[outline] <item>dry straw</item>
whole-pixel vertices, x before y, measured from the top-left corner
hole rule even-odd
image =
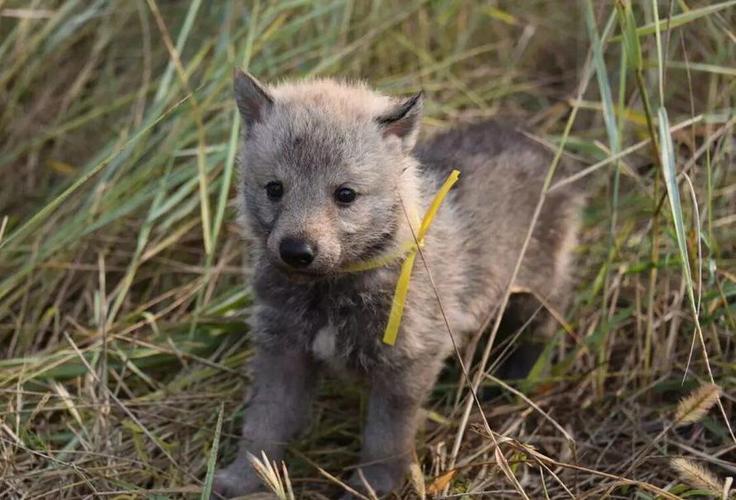
[[[675,458],[671,460],[671,465],[678,473],[687,484],[698,489],[708,492],[716,496],[727,495],[728,492],[724,493],[722,483],[712,472],[700,465],[686,458]]]
[[[706,384],[695,390],[688,396],[680,401],[678,405],[674,420],[676,426],[686,425],[698,422],[703,419],[710,410],[717,402],[721,392],[720,386],[714,384]]]
[[[295,498],[288,471],[285,464],[281,462],[281,471],[275,461],[271,462],[263,451],[260,459],[249,453],[249,460],[254,469],[263,481],[273,492],[280,500],[294,500]]]

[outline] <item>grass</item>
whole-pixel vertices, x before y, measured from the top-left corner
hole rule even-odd
[[[232,68],[245,67],[265,81],[321,74],[365,79],[388,94],[407,95],[421,87],[427,92],[425,135],[460,122],[489,116],[523,127],[558,153],[578,157],[590,194],[576,260],[577,286],[573,307],[563,315],[567,328],[551,339],[533,372],[524,380],[500,380],[491,372],[504,345],[488,341],[488,354],[467,369],[483,395],[476,405],[460,382],[458,362],[451,362],[426,407],[427,418],[417,441],[417,465],[402,495],[439,497],[628,498],[726,497],[736,470],[736,442],[732,428],[736,389],[736,80],[736,1],[669,0],[550,2],[315,0],[217,2],[0,0],[0,409],[0,493],[10,498],[145,497],[198,497],[210,487],[215,458],[224,463],[234,454],[247,380],[240,370],[251,353],[244,325],[251,296],[241,269],[244,248],[234,221],[233,190],[238,120],[230,92]],[[364,397],[358,388],[328,381],[321,390],[311,431],[290,449],[288,470],[263,460],[260,467],[286,498],[331,498],[356,458]],[[547,190],[570,181],[555,174],[551,165]]]

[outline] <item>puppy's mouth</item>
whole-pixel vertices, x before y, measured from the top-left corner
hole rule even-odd
[[[322,268],[305,268],[301,269],[292,267],[286,264],[279,259],[272,259],[272,264],[285,276],[291,281],[298,283],[303,283],[323,279],[332,274],[331,270]]]
[[[322,272],[306,270],[300,270],[287,267],[289,266],[285,266],[281,269],[286,275],[289,280],[299,283],[301,283],[318,280],[325,278],[328,274]]]

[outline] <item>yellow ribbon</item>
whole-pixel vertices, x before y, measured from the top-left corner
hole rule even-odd
[[[409,283],[418,248],[423,246],[425,236],[440,206],[452,187],[458,180],[460,173],[456,168],[449,175],[433,199],[422,220],[419,229],[402,265],[400,274],[396,286],[388,321],[383,338],[384,344],[395,345],[408,291]]]
[[[342,267],[341,272],[359,272],[383,267],[403,258],[411,251],[416,249],[416,244],[413,242],[407,242],[402,245],[400,249],[393,252],[378,256],[368,260],[355,262]]]
[[[404,259],[396,286],[387,325],[383,337],[383,342],[389,345],[394,345],[396,340],[404,308],[411,275],[418,250],[423,247],[424,239],[439,208],[452,187],[457,181],[461,172],[453,170],[447,178],[433,199],[424,216],[414,237],[414,241],[403,244],[401,248],[395,252],[364,261],[353,263],[342,268],[342,272],[358,272],[382,267],[402,258]],[[417,218],[414,213],[412,218]]]

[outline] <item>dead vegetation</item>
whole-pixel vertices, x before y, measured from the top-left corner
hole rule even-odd
[[[320,74],[366,79],[386,92],[403,95],[422,86],[428,93],[425,133],[459,121],[491,116],[523,126],[551,148],[580,158],[591,192],[577,259],[578,285],[574,307],[526,380],[499,380],[492,371],[477,377],[482,415],[469,397],[457,363],[451,363],[427,406],[427,419],[417,445],[417,466],[402,495],[441,498],[675,498],[697,495],[730,498],[736,463],[733,410],[736,393],[736,171],[734,129],[736,121],[736,2],[691,0],[591,1],[288,1],[0,1],[0,409],[0,495],[10,498],[133,498],[198,497],[207,488],[215,458],[225,462],[234,451],[246,378],[239,372],[250,351],[242,321],[250,299],[240,271],[244,246],[235,226],[232,202],[234,153],[239,124],[230,93],[232,67],[247,67],[264,80]],[[362,397],[359,389],[327,381],[309,433],[291,448],[288,468],[260,466],[284,497],[332,498],[357,451]],[[571,179],[553,178],[549,190]]]

